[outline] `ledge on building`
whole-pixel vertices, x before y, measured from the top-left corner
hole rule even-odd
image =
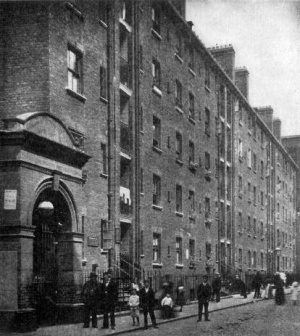
[[[108,178],[108,174],[103,172],[101,172],[100,175],[100,177],[107,179]]]
[[[162,40],[162,36],[154,29],[152,27],[151,31],[154,36],[159,40],[161,41]]]
[[[155,85],[152,86],[152,91],[157,95],[160,97],[162,97],[162,91]]]
[[[105,22],[100,19],[99,18],[99,23],[103,28],[107,29],[108,27],[108,26]]]
[[[164,266],[162,265],[164,264],[160,263],[153,262],[152,265],[153,268],[161,268]]]
[[[205,86],[205,90],[210,93],[211,91],[211,90],[206,84]]]
[[[184,215],[182,212],[176,211],[175,212],[176,216],[183,217]]]
[[[152,147],[153,151],[158,152],[156,153],[162,154],[163,152],[161,149],[156,146],[153,145]]]
[[[179,269],[181,269],[185,266],[182,264],[175,264],[175,267]]]
[[[74,91],[71,89],[67,87],[66,90],[67,93],[71,96],[79,100],[84,103],[85,103],[86,99],[87,98],[83,95]]]
[[[162,211],[163,209],[163,207],[155,204],[152,204],[152,208],[155,210]]]
[[[182,65],[183,63],[183,59],[177,54],[179,53],[175,53],[174,55],[176,60],[177,59]]]
[[[106,104],[108,104],[108,99],[104,97],[100,96],[100,101],[101,101]]]
[[[182,114],[185,112],[177,105],[176,104],[175,109],[176,111]]]
[[[188,70],[195,78],[196,75],[195,71],[189,67],[188,66]]]

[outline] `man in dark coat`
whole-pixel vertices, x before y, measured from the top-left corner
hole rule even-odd
[[[214,300],[214,296],[216,296],[216,302],[220,302],[220,298],[221,284],[221,278],[219,273],[217,271],[215,274],[215,277],[212,282],[212,301]]]
[[[151,289],[150,284],[148,280],[147,279],[144,283],[144,288],[141,289],[140,294],[140,304],[143,310],[144,318],[144,329],[148,329],[148,321],[147,316],[149,312],[149,314],[154,328],[158,328],[156,321],[156,319],[154,313],[155,301],[154,292],[152,288]]]
[[[96,273],[92,272],[90,274],[90,278],[84,285],[82,291],[82,297],[84,304],[84,324],[83,328],[89,328],[90,320],[90,313],[92,316],[92,326],[93,328],[97,328],[97,309],[100,291],[99,290],[99,286],[97,282],[97,277]]]
[[[202,314],[203,308],[204,306],[205,321],[210,321],[208,317],[208,309],[209,301],[211,297],[211,293],[212,293],[211,287],[208,282],[208,276],[204,275],[203,278],[203,283],[201,283],[198,287],[197,291],[198,303],[198,321],[199,323],[202,319]]]
[[[117,303],[118,299],[118,288],[117,284],[112,278],[111,274],[106,273],[104,276],[104,280],[102,284],[101,283],[100,293],[103,309],[104,309],[103,314],[103,324],[102,329],[106,329],[109,328],[109,316],[108,316],[110,313],[110,321],[111,329],[114,330],[115,328],[115,307]]]
[[[260,289],[261,289],[262,279],[260,272],[257,272],[257,273],[254,278],[253,281],[253,286],[255,291],[254,296],[254,298],[261,298]]]

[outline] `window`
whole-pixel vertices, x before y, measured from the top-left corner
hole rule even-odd
[[[194,60],[194,49],[193,47],[189,47],[189,56],[188,67],[192,70],[194,70],[194,65],[195,67]]]
[[[176,132],[176,155],[178,160],[182,161],[182,135],[178,132]]]
[[[264,176],[264,163],[261,159],[260,172],[262,179]]]
[[[210,154],[207,152],[205,152],[205,168],[206,170],[210,170],[211,165],[210,164]]]
[[[262,251],[261,253],[260,261],[261,263],[261,269],[265,268],[264,267],[264,255]]]
[[[182,210],[182,186],[177,184],[176,187],[176,212],[180,212],[181,214]]]
[[[248,268],[251,268],[252,267],[251,256],[251,251],[248,251]]]
[[[206,242],[205,247],[206,254],[206,258],[209,258],[207,259],[211,258],[211,252],[212,252],[211,248],[211,244],[210,242]]]
[[[206,197],[205,200],[205,219],[210,219],[211,217],[211,211],[210,202],[210,198]]]
[[[160,11],[158,7],[159,6],[153,6],[152,9],[152,26],[153,30],[160,34]]]
[[[195,103],[194,96],[190,91],[189,96],[189,118],[193,119],[194,121],[195,117]]]
[[[122,19],[127,22],[127,23],[131,25],[132,23],[132,11],[131,2],[127,0],[128,1],[122,1],[121,13],[121,19]]]
[[[99,19],[104,23],[107,25],[108,19],[108,5],[106,1],[107,0],[101,0],[103,1],[99,1]]]
[[[160,138],[161,132],[161,128],[160,119],[156,118],[158,117],[153,116],[153,146],[159,148],[160,148],[161,143]]]
[[[243,255],[242,251],[243,253],[242,249],[239,249],[238,260],[239,265],[242,265],[243,261]]]
[[[208,88],[210,88],[210,70],[208,66],[206,64],[205,69],[205,86]]]
[[[238,230],[241,232],[242,232],[243,224],[242,212],[239,212],[238,226]]]
[[[189,141],[189,164],[194,163],[195,161],[195,154],[194,143],[191,141]]]
[[[69,46],[68,49],[67,57],[68,73],[68,88],[77,93],[81,94],[83,93],[82,82],[82,53],[78,50]]]
[[[257,170],[257,158],[255,153],[253,153],[253,169],[255,173]]]
[[[158,263],[162,262],[161,261],[161,235],[157,233],[153,233],[153,262]]]
[[[102,161],[102,174],[107,175],[107,149],[106,144],[102,143],[101,145]]]
[[[248,168],[252,168],[252,153],[251,149],[248,149],[247,156],[247,162]]]
[[[255,185],[253,188],[253,201],[256,206],[257,200],[257,190]]]
[[[239,159],[242,160],[243,160],[243,146],[242,141],[243,140],[239,139],[238,146],[238,151]]]
[[[257,266],[257,254],[254,250],[253,255],[253,266],[255,270]]]
[[[160,201],[161,193],[161,178],[157,175],[153,174],[153,204],[155,205],[159,205]]]
[[[107,99],[107,72],[105,67],[101,66],[100,67],[100,97],[106,99]]]
[[[256,220],[254,217],[253,222],[253,230],[255,236],[257,233],[257,229]]]
[[[243,188],[242,177],[243,176],[239,175],[238,180],[238,189],[239,195],[242,195],[243,191],[242,186]]]
[[[232,106],[233,108],[232,100],[232,96],[228,91],[227,98],[227,123],[230,124],[231,124],[232,120]]]
[[[175,51],[176,55],[180,57],[181,59],[182,57],[182,38],[179,31],[178,31],[176,35],[176,40]]]
[[[248,216],[248,233],[252,232],[251,231],[251,218],[252,217]]]
[[[189,254],[190,260],[195,260],[195,240],[191,239],[189,241]]]
[[[182,238],[180,237],[176,237],[176,264],[177,264],[181,265],[182,263]]]
[[[207,108],[205,108],[205,133],[208,135],[210,135],[210,110]]]
[[[160,88],[161,84],[161,73],[160,64],[157,60],[153,58],[152,63],[152,67],[153,85],[156,86],[158,88]]]
[[[189,190],[189,199],[190,211],[190,215],[193,215],[195,211],[195,195],[193,190]]]
[[[262,190],[261,193],[261,206],[264,206],[264,195]]]
[[[260,232],[263,237],[264,234],[264,226],[262,221],[260,224]]]
[[[110,247],[111,249],[111,241],[112,243],[111,236],[111,230],[109,230],[108,221],[102,219],[101,222],[100,242],[100,245],[101,249],[106,250],[108,250]]]
[[[251,202],[251,184],[252,183],[248,182],[248,201]]]
[[[176,79],[175,84],[175,102],[176,106],[180,107],[181,109],[182,107],[182,85],[180,81]]]

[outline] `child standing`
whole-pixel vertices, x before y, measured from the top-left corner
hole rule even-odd
[[[137,294],[136,289],[132,289],[131,294],[129,298],[129,304],[131,312],[132,322],[133,320],[133,326],[137,325],[138,327],[139,325],[139,297]],[[136,320],[137,323],[135,323],[135,318]]]
[[[173,301],[169,293],[167,293],[165,297],[163,299],[161,303],[163,312],[163,317],[167,319],[171,318],[172,316]]]
[[[298,282],[293,282],[292,285],[291,296],[291,300],[293,303],[293,305],[297,305],[298,293]]]

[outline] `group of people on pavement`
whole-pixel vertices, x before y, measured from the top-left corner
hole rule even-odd
[[[97,311],[99,303],[103,309],[103,324],[102,329],[108,329],[110,324],[111,329],[115,330],[115,309],[118,299],[118,286],[116,282],[109,273],[104,274],[103,282],[98,285],[97,278],[97,274],[91,271],[89,280],[84,285],[82,291],[82,297],[84,305],[84,323],[83,328],[89,328],[90,324],[90,316],[92,316],[92,327],[97,329]],[[148,314],[149,314],[153,327],[158,328],[154,312],[155,302],[154,292],[148,280],[146,280],[142,289],[141,290],[137,284],[133,282],[131,286],[131,294],[129,298],[129,303],[133,325],[139,326],[140,322],[139,317],[139,310],[142,309],[144,317],[144,329],[148,329]]]
[[[84,304],[84,328],[88,328],[90,324],[90,316],[92,316],[92,327],[97,329],[97,309],[100,302],[103,309],[103,324],[102,329],[109,329],[109,321],[112,330],[115,330],[115,309],[118,299],[118,288],[117,284],[112,278],[111,274],[106,273],[102,282],[98,285],[96,273],[91,272],[89,280],[83,285],[82,296]],[[144,329],[148,329],[148,314],[154,328],[158,328],[154,311],[156,301],[154,292],[150,285],[149,281],[145,280],[144,285],[139,285],[133,281],[131,285],[131,294],[128,301],[133,326],[140,326],[140,321],[139,317],[141,309],[144,316]],[[197,288],[198,310],[198,322],[202,321],[202,316],[204,312],[204,321],[210,321],[208,308],[210,301],[220,302],[220,295],[222,284],[220,274],[216,272],[210,285],[208,281],[208,276],[204,275],[203,280]],[[265,284],[265,291],[264,298],[270,298],[272,294],[272,288],[275,287],[275,304],[280,305],[285,303],[284,286],[284,280],[279,273],[275,274],[274,279],[263,281],[261,274],[258,271],[252,282],[252,286],[254,290],[254,298],[261,298],[261,285]],[[174,303],[169,291],[165,291],[162,296],[161,305],[163,318],[166,319],[173,317],[173,311]],[[233,283],[234,288],[239,291],[241,295],[247,298],[247,289],[245,284],[237,274]],[[184,289],[183,285],[178,285],[177,290],[177,303],[181,311],[185,300],[184,295]],[[296,306],[298,297],[298,282],[293,282],[291,293],[291,300]]]

